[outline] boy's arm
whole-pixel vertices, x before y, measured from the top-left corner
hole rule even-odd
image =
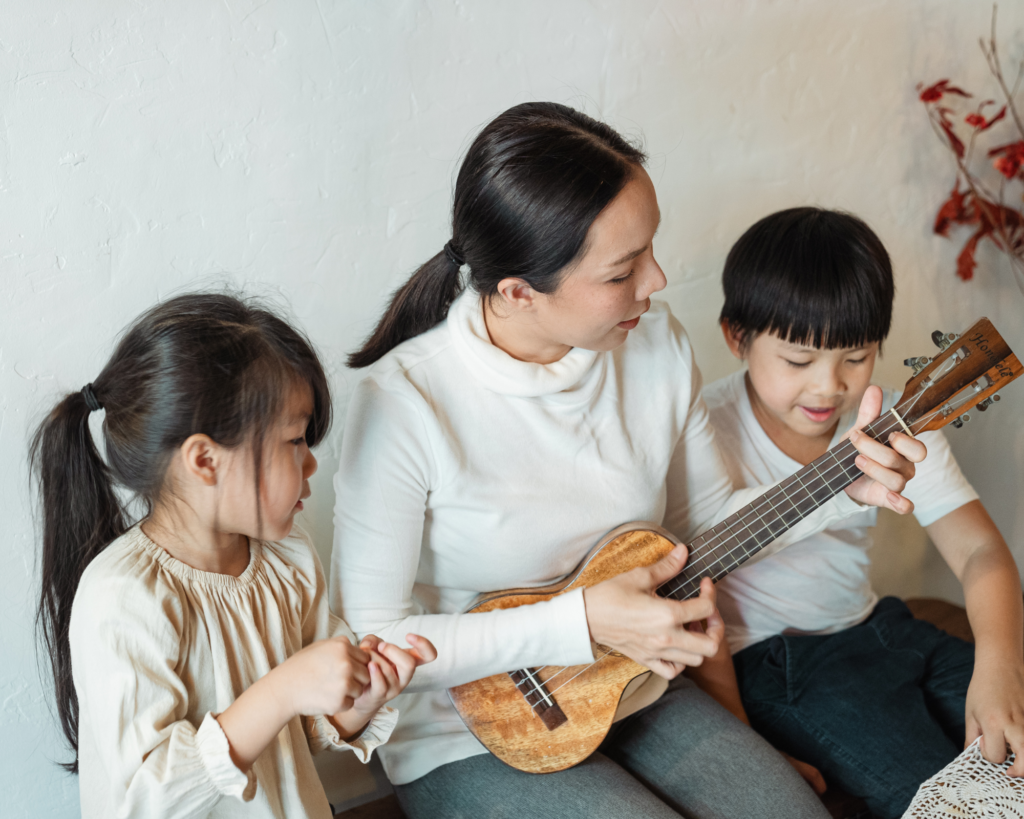
[[[1002,536],[980,501],[974,499],[926,527],[927,533],[962,584],[968,615],[976,641],[975,668],[967,695],[966,718],[967,744],[984,733],[983,753],[992,763],[1004,761],[1006,743],[1017,753],[1017,759],[1009,774],[1024,776],[1024,610],[1020,580],[1013,558]]]
[[[743,706],[728,640],[722,639],[718,652],[714,657],[707,659],[699,666],[688,666],[684,671],[684,675],[690,678],[703,691],[709,695],[746,725],[750,726],[750,722]],[[814,766],[796,759],[780,751],[785,758],[819,795],[825,792],[826,784],[822,775]]]

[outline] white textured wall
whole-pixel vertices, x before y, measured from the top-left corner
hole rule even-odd
[[[933,212],[952,182],[952,171],[916,99],[914,83],[949,76],[982,91],[987,77],[976,41],[988,28],[989,6],[976,0],[835,3],[805,0],[762,2],[521,0],[517,3],[323,0],[125,1],[5,0],[0,6],[0,458],[0,508],[9,528],[0,543],[0,812],[5,816],[76,816],[77,784],[50,763],[65,758],[37,671],[31,626],[36,594],[36,544],[26,487],[25,446],[29,427],[62,391],[80,387],[97,373],[119,328],[155,300],[185,288],[224,281],[283,299],[320,345],[334,370],[341,416],[353,381],[339,362],[371,326],[388,292],[446,240],[450,182],[470,135],[511,103],[546,98],[576,105],[646,142],[664,217],[656,247],[671,284],[663,295],[690,329],[707,376],[718,377],[734,367],[714,329],[723,253],[746,226],[771,210],[808,202],[859,212],[877,229],[894,257],[899,291],[895,326],[879,375],[902,382],[902,358],[929,350],[931,329],[960,329],[983,313],[1024,353],[1024,301],[998,255],[985,253],[975,281],[961,284],[952,274],[957,245],[929,234]],[[955,449],[1019,558],[1024,557],[1024,517],[1019,500],[1024,471],[1024,391],[1018,383],[982,421],[954,434]],[[880,587],[901,593],[957,594],[913,527],[885,523],[893,541],[880,548]],[[342,427],[339,423],[322,459],[307,515],[326,558],[330,542],[333,470]],[[1006,52],[1017,59],[1024,55],[1024,5],[1006,2],[1001,10]]]

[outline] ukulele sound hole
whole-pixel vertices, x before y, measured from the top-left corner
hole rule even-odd
[[[548,730],[554,730],[567,721],[567,717],[549,693],[542,682],[536,674],[536,669],[530,668],[509,672],[510,677],[533,711],[541,720]]]

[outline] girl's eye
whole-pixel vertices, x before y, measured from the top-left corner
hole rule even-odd
[[[854,364],[862,364],[867,360],[867,356],[857,359],[849,359],[847,363]]]
[[[304,444],[306,440],[304,436],[290,440],[290,443],[297,446]]]
[[[811,362],[797,362],[785,359],[787,364],[792,367],[797,368],[804,368],[808,366]]]
[[[610,283],[617,284],[623,283],[629,279],[633,276],[633,272],[631,269],[628,273],[623,276],[609,280]]]

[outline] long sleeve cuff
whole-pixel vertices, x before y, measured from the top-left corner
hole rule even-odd
[[[397,723],[399,714],[398,710],[384,705],[373,717],[357,737],[347,741],[341,738],[337,729],[326,716],[305,717],[306,727],[312,753],[317,753],[324,750],[351,750],[362,763],[369,762],[374,748],[387,742]]]
[[[214,714],[208,712],[196,733],[196,745],[201,760],[212,782],[219,792],[226,796],[236,797],[244,802],[251,801],[256,793],[257,781],[252,769],[244,773],[240,771],[231,758],[228,740]]]
[[[594,658],[582,587],[554,598],[550,602],[552,607],[544,613],[544,620],[550,632],[548,638],[553,645],[559,646],[561,656],[560,665],[571,666],[593,663]]]

